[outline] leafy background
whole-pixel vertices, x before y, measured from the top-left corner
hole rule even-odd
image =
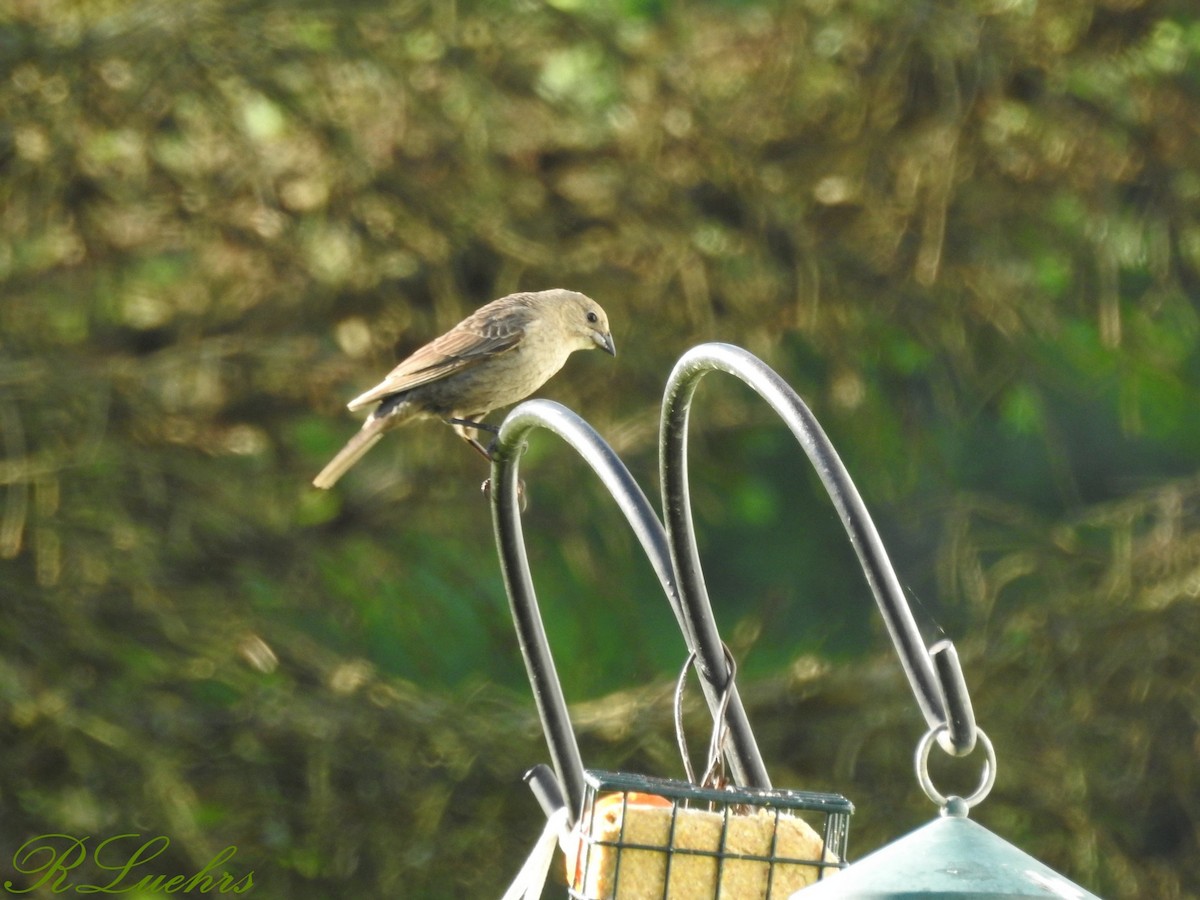
[[[0,7],[0,573],[0,877],[11,891],[37,883],[12,871],[19,846],[41,833],[169,835],[171,848],[142,871],[191,874],[232,844],[231,874],[252,872],[256,897],[498,896],[543,823],[519,775],[545,756],[503,598],[478,458],[436,423],[395,434],[332,493],[311,490],[309,479],[357,426],[342,405],[403,355],[486,301],[513,290],[567,285],[596,297],[611,315],[620,356],[578,355],[542,393],[582,411],[655,496],[658,401],[673,361],[698,341],[729,340],[763,357],[811,403],[871,506],[924,628],[959,644],[979,719],[998,747],[1001,779],[977,820],[1107,898],[1199,896],[1200,612],[1200,16],[1180,0],[685,2],[626,0],[532,2],[13,0]],[[857,803],[850,849],[855,858],[931,818],[909,762],[922,727],[836,517],[791,438],[762,403],[731,379],[708,376],[697,398],[692,435],[693,491],[710,587],[769,769],[777,785],[843,791]],[[611,502],[570,451],[539,435],[522,464],[532,501],[525,520],[539,591],[588,764],[679,776],[668,704],[683,645],[651,573]],[[975,760],[943,777],[974,783]]]

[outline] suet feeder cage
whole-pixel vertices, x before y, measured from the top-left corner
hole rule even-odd
[[[710,790],[684,781],[588,770],[581,817],[565,849],[569,896],[575,900],[601,900],[605,898],[670,898],[674,900],[708,900],[715,897],[784,898],[843,866],[852,804],[841,795],[789,790],[723,788]]]

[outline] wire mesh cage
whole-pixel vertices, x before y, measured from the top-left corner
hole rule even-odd
[[[754,788],[706,789],[687,782],[622,773],[588,770],[582,814],[566,848],[568,896],[577,900],[712,900],[719,898],[784,898],[844,867],[852,803],[840,794]]]

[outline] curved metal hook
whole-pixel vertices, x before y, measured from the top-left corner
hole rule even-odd
[[[545,400],[530,400],[514,408],[502,422],[492,453],[491,506],[501,568],[518,636],[554,767],[568,804],[572,823],[582,806],[585,788],[582,762],[539,611],[524,542],[518,499],[518,464],[526,436],[535,428],[544,427],[565,440],[594,470],[626,516],[663,587],[688,646],[692,648],[663,527],[641,489],[613,450],[584,419],[560,404]],[[767,786],[765,768],[736,689],[728,699],[727,719],[730,729],[730,765],[742,783]],[[714,688],[702,678],[710,710],[716,715],[722,701],[722,684]]]
[[[703,578],[692,519],[687,472],[687,428],[691,402],[701,377],[716,369],[736,376],[763,397],[788,426],[812,462],[842,520],[885,621],[920,708],[931,728],[947,723],[941,687],[898,580],[874,524],[845,467],[815,417],[794,390],[775,371],[745,349],[722,343],[708,343],[692,348],[679,359],[666,385],[660,425],[660,472],[663,495],[664,523],[678,580],[685,618],[695,643],[702,682],[723,679],[723,651]]]
[[[945,751],[954,756],[965,756],[972,752],[976,743],[978,730],[969,693],[956,649],[951,641],[944,639],[931,645],[929,652],[941,689],[946,714],[945,731],[938,734],[939,743]]]

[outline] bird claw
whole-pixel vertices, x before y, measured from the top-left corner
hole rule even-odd
[[[525,483],[523,479],[518,479],[517,490],[517,498],[520,512],[524,513],[528,505],[528,498],[525,489]],[[490,477],[483,481],[480,488],[482,494],[490,501],[492,489],[492,482]]]

